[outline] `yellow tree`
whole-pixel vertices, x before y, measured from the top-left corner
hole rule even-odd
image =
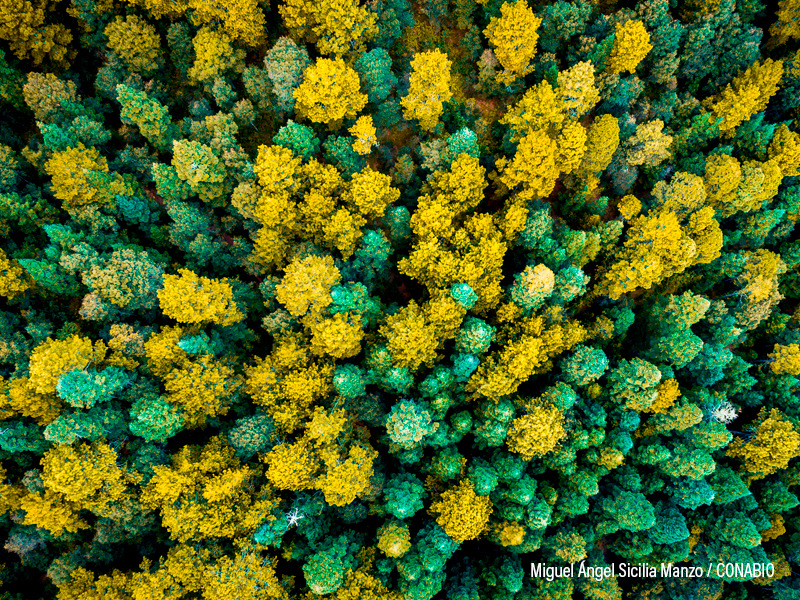
[[[642,22],[630,20],[623,25],[615,24],[615,37],[612,49],[606,64],[606,70],[610,73],[619,73],[624,72],[633,73],[638,65],[653,47],[650,43],[650,37]]]
[[[252,535],[261,524],[265,514],[269,514],[277,504],[268,486],[251,489],[256,475],[255,470],[248,466],[242,466],[233,449],[219,436],[215,436],[205,446],[187,445],[173,454],[169,465],[154,466],[154,475],[142,490],[141,501],[144,506],[161,512],[162,524],[170,533],[170,538],[178,542],[200,541],[209,538],[228,538]]]
[[[752,115],[765,109],[771,97],[777,92],[779,83],[783,74],[783,62],[769,59],[762,61],[756,61],[743,72],[739,73],[727,87],[718,95],[707,98],[703,101],[703,105],[712,111],[715,118],[724,118],[719,127],[721,134],[725,137],[732,137],[740,124],[748,120]]]
[[[626,141],[626,163],[636,166],[641,165],[654,166],[659,164],[668,158],[671,154],[669,149],[674,137],[663,133],[664,122],[658,119],[637,125],[635,134]]]
[[[223,30],[230,39],[247,46],[254,47],[263,41],[265,30],[265,15],[257,0],[188,0],[188,6],[192,11],[192,22],[199,25],[221,24]],[[169,0],[174,5],[181,0]],[[148,3],[155,0],[143,0]]]
[[[739,436],[733,440],[726,450],[726,456],[741,458],[746,471],[750,473],[752,479],[759,479],[775,473],[779,470],[787,468],[790,460],[800,454],[800,436],[792,424],[784,419],[783,415],[776,409],[762,409],[756,422],[756,435],[746,443]]]
[[[383,217],[389,205],[397,201],[400,196],[400,190],[391,185],[391,177],[367,166],[359,172],[353,175],[342,197],[343,201],[365,218],[370,219]]]
[[[231,400],[240,383],[239,378],[234,376],[233,369],[214,360],[207,355],[203,355],[192,363],[188,361],[165,376],[165,388],[168,400],[180,406],[183,410],[186,426],[190,428],[201,425],[210,417],[227,414]]]
[[[333,258],[329,255],[323,257],[309,256],[301,260],[295,260],[287,266],[281,284],[277,286],[277,299],[294,317],[300,317],[309,312],[313,314],[320,314],[332,301],[329,290],[340,281],[341,277],[339,270],[334,264]]]
[[[108,39],[108,47],[122,59],[132,71],[139,73],[145,77],[153,75],[159,68],[161,57],[161,40],[155,27],[134,15],[123,18],[118,16],[104,28],[104,32]]]
[[[187,269],[179,269],[179,275],[164,275],[164,286],[158,293],[160,306],[165,315],[182,323],[216,323],[222,325],[229,325],[240,321],[245,317],[239,310],[233,298],[233,289],[225,280],[214,280],[199,276]]]
[[[14,260],[10,259],[2,249],[0,249],[0,295],[8,298],[12,298],[22,293],[30,287],[30,283],[25,270]]]
[[[527,406],[527,414],[513,420],[508,433],[507,444],[511,451],[521,455],[526,460],[530,460],[535,457],[540,457],[556,449],[559,443],[566,435],[563,424],[564,414],[549,402],[538,402]]]
[[[800,344],[794,344],[782,345],[776,344],[772,352],[768,356],[771,361],[769,366],[771,371],[776,374],[800,375]]]
[[[202,83],[213,81],[217,77],[222,76],[226,71],[243,69],[243,59],[245,55],[245,51],[241,49],[234,49],[231,38],[223,30],[215,30],[208,26],[203,26],[192,40],[195,53],[195,61],[188,71],[189,78]]]
[[[493,505],[488,496],[478,496],[475,492],[473,484],[466,479],[457,486],[441,494],[440,498],[431,504],[430,511],[436,517],[436,521],[453,540],[460,542],[478,538],[488,528],[489,518],[493,510]]]
[[[117,452],[105,442],[95,442],[90,445],[85,443],[74,446],[59,445],[47,451],[41,459],[42,471],[42,480],[47,489],[63,494],[64,499],[91,511],[100,516],[105,516],[115,503],[121,500],[129,483],[138,483],[139,476],[117,466]]]
[[[345,118],[353,118],[363,109],[367,102],[367,95],[360,92],[360,81],[357,73],[340,58],[334,59],[319,58],[316,62],[306,68],[303,75],[303,80],[299,87],[293,91],[298,114],[316,123],[336,124]]]
[[[768,153],[770,159],[776,161],[780,168],[783,176],[797,176],[800,165],[800,134],[791,130],[785,125],[780,125],[775,129],[775,133],[769,147]]]
[[[65,210],[94,203],[99,191],[91,184],[87,175],[88,171],[108,172],[108,167],[106,159],[102,157],[97,149],[92,147],[87,148],[80,142],[77,147],[55,152],[52,157],[46,162],[44,167],[47,174],[51,176],[53,193],[56,198],[63,201],[63,206]]]
[[[432,130],[436,125],[443,111],[443,103],[449,101],[453,95],[450,86],[451,69],[452,63],[447,56],[437,49],[436,50],[417,53],[411,62],[412,72],[410,76],[410,85],[408,93],[401,101],[404,112],[404,118],[407,120],[418,119],[420,128],[424,131]]]
[[[513,159],[509,161],[503,157],[497,161],[497,165],[501,172],[501,180],[510,190],[522,184],[524,189],[529,190],[536,197],[546,197],[552,192],[559,175],[556,165],[557,152],[558,148],[557,143],[545,133],[537,130],[528,134],[520,141]]]
[[[367,115],[358,118],[355,123],[348,131],[355,139],[352,146],[355,151],[361,155],[368,155],[374,147],[378,145],[376,134],[377,133],[371,116]]]
[[[346,54],[364,52],[366,43],[377,33],[377,14],[364,6],[360,6],[358,0],[288,0],[279,6],[279,12],[292,37],[298,41],[304,39],[316,44],[320,54],[341,57]]]
[[[536,52],[536,44],[538,40],[537,29],[541,23],[541,19],[535,15],[525,0],[518,0],[514,3],[504,2],[500,9],[501,17],[492,17],[484,33],[494,49],[494,53],[504,70],[497,75],[497,81],[504,85],[509,85],[514,81],[527,75],[532,69],[530,62]]]
[[[557,79],[558,85],[558,95],[564,111],[573,119],[578,119],[593,109],[600,99],[600,95],[595,83],[595,71],[594,66],[591,62],[581,61],[564,71],[559,72]]]
[[[611,115],[606,114],[600,116],[593,121],[588,133],[585,153],[576,174],[583,179],[595,176],[607,168],[610,163],[614,153],[619,145],[619,135],[620,131],[618,120]]]

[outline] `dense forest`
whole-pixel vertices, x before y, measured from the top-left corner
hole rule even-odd
[[[800,102],[800,0],[555,0],[0,0],[0,600],[622,600],[788,600],[800,598]],[[557,568],[580,564],[610,577],[531,577],[531,562]],[[687,568],[670,575],[625,577],[619,565],[669,565]]]

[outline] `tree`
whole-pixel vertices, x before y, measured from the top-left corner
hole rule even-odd
[[[245,54],[244,50],[234,49],[231,37],[224,31],[212,29],[208,26],[203,26],[194,37],[192,41],[195,53],[195,60],[193,65],[188,69],[187,73],[190,78],[201,83],[208,83],[230,71],[239,71],[243,70],[242,60]]]
[[[626,162],[631,165],[639,165],[656,166],[671,156],[669,149],[674,137],[663,133],[664,122],[657,119],[637,126],[636,133],[626,141]]]
[[[472,483],[464,479],[460,484],[441,494],[440,498],[431,504],[430,512],[436,516],[436,521],[448,536],[456,542],[461,542],[477,538],[486,530],[493,507],[491,500],[485,496],[476,496]]]
[[[244,317],[234,301],[232,287],[225,281],[199,277],[194,273],[186,269],[179,269],[179,275],[164,275],[164,286],[157,294],[162,312],[181,323],[198,323],[209,322],[228,325],[241,321]]]
[[[321,257],[309,256],[302,260],[295,260],[287,266],[281,284],[276,288],[277,294],[276,299],[283,304],[292,315],[298,317],[302,316],[309,312],[315,315],[321,313],[331,302],[330,289],[340,281],[341,276],[339,271],[334,264],[333,258],[329,256]]]
[[[600,94],[595,85],[595,71],[594,66],[591,62],[581,61],[564,71],[559,72],[557,79],[558,83],[558,95],[564,111],[573,119],[579,119],[595,107],[600,99]]]
[[[514,3],[504,2],[500,9],[501,17],[491,17],[490,22],[484,32],[491,45],[495,47],[495,55],[500,63],[504,70],[497,75],[497,81],[503,85],[508,85],[525,76],[533,70],[529,63],[535,54],[538,35],[536,31],[541,23],[541,19],[535,15],[524,0],[518,0]]]
[[[359,75],[363,89],[365,90],[371,103],[376,104],[386,100],[393,89],[397,86],[398,80],[392,71],[392,60],[386,49],[380,47],[361,54],[353,66]]]
[[[265,32],[265,17],[263,11],[256,0],[214,0],[210,2],[206,0],[188,0],[188,6],[192,11],[192,20],[198,25],[221,24],[222,28],[230,39],[247,46],[254,47],[262,42]]]
[[[334,124],[345,118],[353,118],[363,109],[367,102],[367,96],[361,93],[358,74],[340,58],[332,59],[320,58],[304,70],[302,83],[294,90],[293,95],[297,103],[296,108],[299,115],[316,123]]]
[[[329,1],[322,3],[305,0],[291,0],[280,6],[279,11],[285,25],[296,39],[304,38],[315,44],[322,55],[333,55],[340,59],[344,55],[364,52],[364,45],[377,33],[377,15],[359,4],[357,0],[348,0],[344,2],[335,2]]]
[[[104,28],[104,33],[108,38],[108,47],[120,57],[132,71],[139,73],[144,77],[149,77],[161,68],[163,61],[161,49],[161,41],[157,31],[151,24],[135,15],[129,15],[124,19],[118,16]]]
[[[772,372],[778,375],[785,374],[796,375],[800,375],[800,345],[796,344],[792,344],[784,345],[776,344],[772,352],[768,356],[771,361],[769,366]]]
[[[650,43],[650,36],[641,21],[630,20],[623,25],[616,23],[613,47],[606,63],[606,70],[610,73],[619,73],[624,72],[633,73],[638,65],[650,51],[653,47]]]
[[[68,210],[92,204],[98,195],[98,191],[92,186],[87,175],[87,171],[98,171],[105,173],[109,171],[106,159],[94,148],[87,148],[80,142],[77,147],[54,153],[52,157],[44,165],[46,173],[52,177],[53,195],[58,199],[63,201],[63,209]]]
[[[530,191],[535,197],[546,197],[552,192],[559,175],[556,165],[557,143],[542,131],[533,131],[524,137],[520,142],[512,161],[508,161],[503,157],[497,161],[497,166],[502,169],[501,180],[510,190],[522,184],[523,188]]]
[[[177,133],[171,120],[167,108],[159,102],[148,97],[145,93],[121,84],[117,86],[117,99],[121,106],[120,118],[125,123],[138,126],[140,132],[153,146],[162,151],[172,147],[172,143]]]
[[[239,378],[234,376],[233,369],[212,359],[207,355],[203,355],[193,362],[187,362],[179,368],[175,369],[164,377],[164,387],[167,393],[166,399],[183,409],[184,421],[187,427],[193,427],[204,424],[208,418],[226,414],[240,383]]]
[[[277,100],[276,107],[283,111],[294,111],[295,101],[293,93],[302,81],[304,72],[310,63],[307,49],[299,47],[289,37],[281,37],[267,53],[264,59],[265,70],[254,67],[249,67],[245,70],[243,78],[248,93],[260,108],[266,110],[272,103],[270,96],[274,95]],[[271,82],[271,94],[268,86]]]
[[[580,177],[585,179],[598,174],[607,168],[611,161],[614,153],[618,147],[620,130],[618,120],[611,115],[600,115],[593,121],[588,133],[585,153],[576,174]]]
[[[367,155],[372,151],[372,148],[378,145],[376,134],[376,130],[373,124],[371,116],[362,116],[357,119],[356,122],[348,131],[355,139],[353,143],[353,148],[358,154]]]
[[[800,436],[791,423],[785,420],[782,414],[776,409],[762,409],[757,420],[752,426],[755,431],[755,436],[749,441],[745,443],[741,438],[734,439],[726,450],[726,456],[742,458],[744,469],[750,474],[750,479],[761,479],[778,471],[787,468],[790,460],[800,454]]]
[[[420,52],[415,55],[411,62],[412,71],[410,77],[410,87],[407,95],[401,99],[401,104],[404,110],[404,118],[408,120],[417,119],[420,127],[423,131],[429,131],[435,127],[443,111],[443,103],[449,101],[453,95],[450,86],[450,71],[452,64],[446,55],[437,50],[432,51]]]
[[[17,262],[9,258],[4,251],[0,248],[0,295],[10,299],[15,297],[26,291],[30,286],[29,280],[25,277],[26,273]]]
[[[720,94],[708,98],[702,103],[713,112],[715,118],[724,118],[719,127],[721,135],[728,138],[733,136],[738,126],[749,119],[753,115],[765,109],[771,97],[778,91],[778,87],[783,71],[783,62],[769,59],[762,61],[756,61],[743,72],[739,73],[733,80]]]
[[[510,450],[521,455],[523,459],[530,460],[535,457],[540,457],[556,449],[561,441],[566,435],[563,425],[564,417],[563,413],[550,403],[546,402],[529,404],[526,408],[527,414],[514,419],[508,433],[507,443]]]

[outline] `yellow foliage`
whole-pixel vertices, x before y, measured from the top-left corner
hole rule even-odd
[[[542,131],[534,131],[522,138],[512,161],[502,158],[498,159],[496,163],[501,172],[501,180],[510,190],[521,184],[536,197],[546,197],[552,192],[559,175],[556,165],[557,147],[556,142]]]
[[[508,432],[507,445],[511,451],[521,455],[526,460],[530,460],[535,457],[540,457],[556,449],[559,443],[566,435],[563,425],[564,414],[549,402],[541,402],[528,406],[528,413],[514,420]]]
[[[663,133],[664,122],[658,119],[637,125],[636,133],[627,141],[628,149],[626,155],[626,161],[631,165],[641,165],[654,166],[659,164],[671,156],[669,149],[674,137]]]
[[[595,107],[601,98],[595,83],[595,73],[594,66],[591,62],[581,61],[564,71],[558,73],[558,97],[565,112],[573,119],[579,119]]]
[[[225,280],[214,280],[199,276],[187,269],[178,269],[179,275],[164,275],[164,286],[158,293],[160,306],[165,315],[182,323],[216,323],[222,325],[230,325],[241,321],[244,317],[234,302],[233,289]]]
[[[0,295],[10,299],[26,291],[31,285],[26,271],[18,264],[16,260],[10,259],[2,249],[0,249]]]
[[[221,556],[213,566],[206,566],[204,574],[205,582],[203,590],[203,599],[208,600],[229,600],[233,598],[240,600],[263,600],[270,599],[289,600],[289,595],[282,585],[276,574],[275,568],[277,560],[262,556],[252,546],[238,552],[232,559],[228,556]]]
[[[559,171],[564,174],[570,174],[579,167],[585,153],[588,136],[586,129],[578,122],[568,121],[562,128],[556,140],[557,148],[556,164]]]
[[[286,268],[281,284],[277,286],[277,300],[286,307],[289,313],[296,317],[300,317],[311,311],[312,315],[319,315],[332,301],[329,290],[340,281],[341,275],[331,256],[327,255],[323,257],[309,256],[304,259],[291,262]]]
[[[707,206],[693,213],[689,218],[685,231],[694,241],[696,245],[696,253],[693,262],[695,264],[706,264],[710,263],[720,256],[723,243],[723,233],[719,224],[714,217],[714,208]]]
[[[642,22],[630,20],[623,25],[615,24],[615,38],[613,47],[606,64],[606,70],[610,73],[619,73],[624,72],[633,73],[638,65],[653,47],[650,43],[650,37]]]
[[[91,170],[107,173],[108,169],[106,158],[100,156],[99,151],[93,147],[88,149],[80,142],[77,147],[55,152],[52,157],[45,163],[45,170],[52,179],[53,196],[64,202],[63,207],[66,210],[80,206],[85,206],[93,203],[98,193],[89,181],[86,172]]]
[[[611,115],[605,114],[596,118],[591,125],[587,138],[586,151],[580,166],[576,174],[581,178],[586,179],[593,175],[597,175],[608,167],[615,151],[619,145],[619,130],[618,120]]]
[[[513,521],[505,521],[496,527],[495,535],[502,546],[517,546],[523,543],[526,531],[525,527]]]
[[[798,168],[800,166],[800,134],[792,131],[785,125],[780,125],[776,129],[768,150],[770,159],[777,162],[784,177],[799,175]]]
[[[295,156],[292,150],[279,145],[261,145],[258,149],[254,170],[258,178],[259,183],[262,188],[262,197],[267,197],[279,194],[288,194],[294,191],[299,183],[298,179],[302,161],[300,157]]]
[[[138,478],[117,466],[117,452],[104,442],[96,442],[90,445],[85,443],[74,446],[58,445],[46,452],[41,460],[43,482],[48,489],[62,494],[66,500],[103,516],[120,500],[126,488],[126,482],[138,482]]]
[[[629,221],[641,213],[642,205],[641,201],[632,195],[625,195],[618,203],[617,208],[624,220]]]
[[[387,317],[384,325],[380,329],[380,333],[387,339],[387,347],[397,366],[406,367],[411,371],[416,371],[423,363],[432,364],[437,357],[436,350],[440,341],[434,326],[428,322],[422,309],[412,300],[409,304],[393,315]]]
[[[779,255],[763,248],[755,251],[747,253],[747,261],[743,270],[738,278],[738,282],[745,285],[740,292],[751,303],[756,303],[767,299],[777,288],[777,277],[786,272],[787,268]]]
[[[532,71],[531,60],[536,52],[536,44],[538,40],[537,29],[541,23],[541,19],[535,15],[525,0],[518,0],[514,2],[504,2],[500,8],[501,17],[491,17],[490,22],[484,32],[491,45],[495,48],[494,53],[504,70],[497,75],[497,81],[503,85],[509,85],[514,81],[525,76]]]
[[[331,55],[341,56],[351,52],[358,53],[365,51],[365,45],[377,32],[377,15],[364,6],[360,6],[358,0],[324,0],[320,1],[308,0],[287,0],[279,6],[279,12],[286,27],[295,39],[300,40],[304,38],[315,44],[322,55]]]
[[[303,440],[292,443],[284,443],[276,446],[262,458],[267,466],[265,476],[271,485],[280,490],[299,491],[313,487],[313,477],[320,466],[318,461],[311,451],[309,444]]]
[[[263,515],[271,512],[278,503],[270,495],[268,486],[253,492],[251,481],[255,472],[249,467],[243,467],[230,446],[218,435],[202,447],[193,445],[183,447],[172,456],[171,464],[154,466],[154,475],[142,491],[141,502],[146,507],[159,510],[162,516],[162,525],[169,530],[172,539],[179,542],[200,541],[210,537],[226,538],[252,535],[263,521]],[[167,571],[184,585],[194,587],[203,581],[197,581],[198,556],[183,551],[171,556],[167,561]]]
[[[72,40],[72,33],[62,24],[45,24],[45,15],[53,11],[46,2],[39,0],[3,0],[0,4],[0,39],[7,41],[12,52],[21,60],[32,58],[34,66],[41,64],[46,57],[63,68],[69,67],[69,59],[74,57],[74,52],[68,57],[68,46]]]
[[[772,409],[768,412],[762,409],[757,420],[757,431],[755,437],[745,443],[739,436],[733,440],[726,450],[726,455],[742,459],[745,470],[752,474],[751,479],[759,479],[787,468],[790,460],[800,454],[800,436],[791,423],[783,419],[783,415],[777,409]]]
[[[135,15],[129,15],[124,19],[119,16],[105,27],[104,32],[108,39],[108,47],[124,61],[132,71],[148,76],[153,74],[158,70],[161,51],[161,41],[157,31],[151,24]]]
[[[194,37],[193,44],[195,55],[195,62],[188,70],[187,74],[192,79],[199,82],[209,82],[230,70],[237,70],[243,66],[242,62],[246,51],[239,49],[234,49],[231,38],[223,30],[214,30],[207,26],[203,26]]]
[[[110,575],[101,575],[96,578],[92,572],[82,567],[78,567],[70,575],[69,581],[58,585],[57,600],[130,600],[131,596],[127,592],[131,578],[130,574],[114,569]]]
[[[678,398],[681,394],[679,390],[678,382],[675,378],[670,378],[659,383],[656,387],[657,394],[651,405],[642,412],[658,414],[667,414],[668,410],[672,408]]]
[[[328,222],[323,228],[323,241],[329,247],[339,250],[345,260],[349,259],[356,250],[356,245],[363,235],[361,228],[366,224],[366,220],[359,215],[352,212],[345,208],[338,208],[330,217]]]
[[[30,492],[19,499],[19,506],[25,513],[24,524],[39,527],[46,530],[58,538],[65,532],[74,532],[91,527],[78,516],[80,507],[77,503],[66,501],[63,494],[54,491],[47,488],[44,492],[34,493]]]
[[[367,219],[383,217],[388,206],[398,200],[400,196],[400,190],[391,185],[391,177],[373,169],[368,166],[354,174],[343,195],[343,201],[349,206],[358,211],[360,215]]]
[[[319,58],[315,63],[307,67],[303,75],[303,81],[299,87],[293,91],[297,113],[313,122],[329,124],[339,122],[345,118],[353,118],[366,106],[367,96],[361,92],[358,74],[340,58],[333,59]]]
[[[487,528],[493,508],[492,503],[488,496],[479,496],[475,494],[474,487],[470,481],[464,480],[457,486],[441,494],[440,498],[432,503],[430,509],[431,514],[436,515],[436,521],[453,540],[460,542],[478,538]]]
[[[725,137],[731,138],[735,133],[736,127],[749,119],[752,115],[765,109],[771,97],[777,92],[779,83],[783,73],[783,62],[769,59],[762,61],[756,61],[743,72],[736,76],[730,84],[718,95],[710,97],[703,101],[703,105],[714,113],[714,117],[724,119],[719,126],[720,133]]]
[[[188,5],[192,12],[192,21],[197,24],[207,24],[222,25],[222,29],[232,40],[247,46],[254,47],[263,42],[265,31],[265,15],[257,0],[188,0]],[[173,4],[180,4],[181,0],[168,0]],[[139,0],[147,3],[165,0]]]
[[[361,350],[361,342],[364,336],[364,332],[360,315],[348,313],[338,313],[330,317],[323,318],[316,314],[311,313],[303,322],[312,333],[311,350],[314,354],[321,356],[328,356],[338,359],[350,358],[358,354]]]
[[[147,365],[151,372],[162,378],[176,367],[182,365],[190,355],[178,346],[179,339],[187,333],[180,327],[165,326],[157,333],[144,342],[144,352],[147,359]]]
[[[794,375],[800,375],[800,344],[791,344],[785,345],[775,344],[773,351],[767,356],[771,360],[769,367],[772,372],[779,375],[785,374]]]
[[[377,578],[359,569],[355,571],[348,570],[342,586],[336,590],[335,596],[331,596],[332,600],[404,600],[405,596],[399,592],[393,592],[384,587]]]
[[[47,394],[38,394],[31,385],[28,378],[20,378],[9,381],[7,385],[7,395],[3,392],[4,382],[0,381],[0,415],[10,416],[17,414],[32,418],[40,425],[45,426],[58,418],[63,407],[61,402],[53,391]]]
[[[329,412],[325,409],[321,407],[316,407],[312,418],[306,429],[306,435],[309,439],[314,440],[321,444],[330,444],[334,443],[337,437],[348,423],[348,418],[346,412],[341,409],[336,409]]]
[[[26,104],[33,112],[37,121],[48,122],[62,110],[61,101],[75,102],[79,100],[77,93],[77,87],[74,82],[60,79],[52,73],[43,74],[32,72],[27,74],[27,81],[23,86],[23,97]]]
[[[346,506],[370,490],[370,480],[373,474],[373,462],[378,456],[378,452],[368,446],[354,445],[350,450],[348,458],[343,461],[336,460],[334,464],[326,464],[325,474],[314,485],[323,492],[327,504],[334,506]]]
[[[447,56],[437,50],[417,53],[411,62],[412,71],[410,77],[410,85],[408,93],[400,102],[404,110],[404,118],[409,121],[415,119],[419,120],[419,127],[424,131],[429,131],[435,127],[443,111],[443,103],[449,101],[453,95],[450,86],[451,69],[452,63]]]
[[[404,555],[411,547],[411,538],[408,526],[402,523],[388,521],[378,531],[378,540],[377,547],[387,556],[391,558],[398,558]]]
[[[360,155],[368,155],[372,150],[372,148],[378,145],[377,137],[377,133],[371,116],[367,115],[358,118],[355,123],[348,131],[355,139],[352,145],[353,149]]]
[[[777,538],[786,533],[785,522],[783,516],[779,514],[772,514],[770,517],[770,528],[761,531],[762,541],[768,541]]]
[[[713,154],[707,158],[704,179],[704,184],[706,188],[708,204],[716,209],[723,216],[730,216],[739,209],[735,207],[736,191],[740,184],[742,176],[741,165],[736,158],[723,154]]]
[[[549,82],[544,80],[527,90],[520,101],[515,104],[503,117],[499,122],[509,126],[513,131],[510,140],[515,142],[536,131],[544,132],[549,135],[550,131],[558,131],[565,119],[561,102]]]
[[[93,347],[90,339],[73,335],[64,340],[53,340],[49,337],[35,348],[30,356],[29,377],[28,384],[31,390],[39,394],[51,394],[55,392],[58,379],[62,374],[72,370],[83,369],[92,364],[96,365],[103,359],[107,350],[102,340],[98,340]]]
[[[205,423],[207,418],[227,414],[231,398],[240,382],[234,375],[233,369],[214,360],[208,355],[203,355],[192,362],[187,361],[183,366],[172,371],[163,380],[168,400],[183,408],[186,426],[190,428]]]
[[[775,47],[784,44],[790,39],[796,39],[800,38],[800,25],[797,24],[800,20],[800,2],[797,0],[780,0],[777,10],[775,14],[777,20],[771,25],[770,32],[771,37],[768,43],[768,47]]]

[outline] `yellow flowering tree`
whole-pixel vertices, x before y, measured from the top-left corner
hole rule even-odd
[[[508,85],[518,79],[522,78],[532,70],[530,63],[536,52],[536,46],[538,39],[537,29],[541,23],[541,19],[535,15],[525,0],[518,0],[514,2],[504,2],[500,8],[501,17],[492,17],[484,33],[494,49],[495,55],[503,68],[502,72],[497,75],[497,81],[503,85]]]
[[[631,20],[622,25],[615,23],[615,35],[614,44],[606,64],[606,70],[610,73],[619,73],[624,72],[633,73],[638,65],[653,47],[650,43],[650,37],[642,22]]]
[[[335,124],[346,118],[353,118],[363,109],[367,102],[367,96],[360,91],[360,81],[357,73],[340,58],[332,59],[320,58],[303,72],[303,80],[299,87],[292,92],[296,102],[296,110],[299,115],[315,123]]]
[[[493,505],[488,496],[479,496],[475,493],[474,486],[470,481],[464,480],[457,486],[441,494],[440,498],[431,504],[430,511],[436,517],[436,521],[453,540],[461,542],[478,538],[482,533],[488,529],[489,518],[493,510]]]
[[[164,275],[164,286],[158,293],[160,306],[165,315],[182,323],[216,323],[222,325],[229,325],[241,321],[244,317],[234,301],[232,288],[225,280],[214,280],[199,276],[187,269],[179,269],[179,275]]]
[[[442,52],[438,50],[417,53],[411,62],[412,72],[410,76],[410,87],[407,95],[401,99],[401,104],[404,110],[404,119],[409,120],[417,119],[420,127],[423,131],[431,130],[436,126],[443,111],[443,103],[449,101],[452,96],[450,84],[452,62]]]

